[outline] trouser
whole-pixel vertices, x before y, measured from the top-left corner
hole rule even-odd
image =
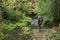
[[[40,23],[39,25],[39,31],[43,30],[42,29],[42,27]]]

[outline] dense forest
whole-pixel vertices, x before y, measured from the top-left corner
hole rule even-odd
[[[60,40],[60,0],[0,0],[0,40]],[[38,25],[39,26],[37,22],[35,22],[34,19],[38,20],[37,17],[40,16],[43,18],[43,21],[41,25],[39,25],[43,28],[38,28]],[[41,32],[38,32],[39,29],[42,29]],[[33,26],[34,23],[36,24],[37,26]],[[45,38],[42,38],[42,34],[43,36]],[[41,35],[38,37],[36,36]],[[33,20],[34,22],[33,24]],[[32,23],[32,27],[31,25]]]

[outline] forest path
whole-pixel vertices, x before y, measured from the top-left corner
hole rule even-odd
[[[54,34],[57,32],[55,30],[51,29],[41,29],[41,31],[37,30],[39,29],[34,29],[32,30],[33,34],[32,32],[32,37],[33,39],[31,40],[54,40]]]

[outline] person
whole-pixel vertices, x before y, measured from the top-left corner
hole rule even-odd
[[[39,16],[35,19],[33,19],[31,25],[29,25],[30,27],[35,28],[36,26],[39,30],[43,27],[41,27],[43,20],[44,19],[40,16]]]
[[[40,32],[42,28],[41,24],[42,26],[43,20],[42,16],[38,16],[38,24],[39,30]]]

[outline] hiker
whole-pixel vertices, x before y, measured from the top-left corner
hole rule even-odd
[[[43,21],[43,18],[40,16],[39,16],[35,19],[33,19],[31,25],[28,26],[31,26],[33,28],[38,27],[40,31],[41,27],[41,25]]]
[[[42,28],[42,26],[41,26],[43,22],[43,18],[40,16],[38,16],[38,22],[39,30],[43,29]]]

